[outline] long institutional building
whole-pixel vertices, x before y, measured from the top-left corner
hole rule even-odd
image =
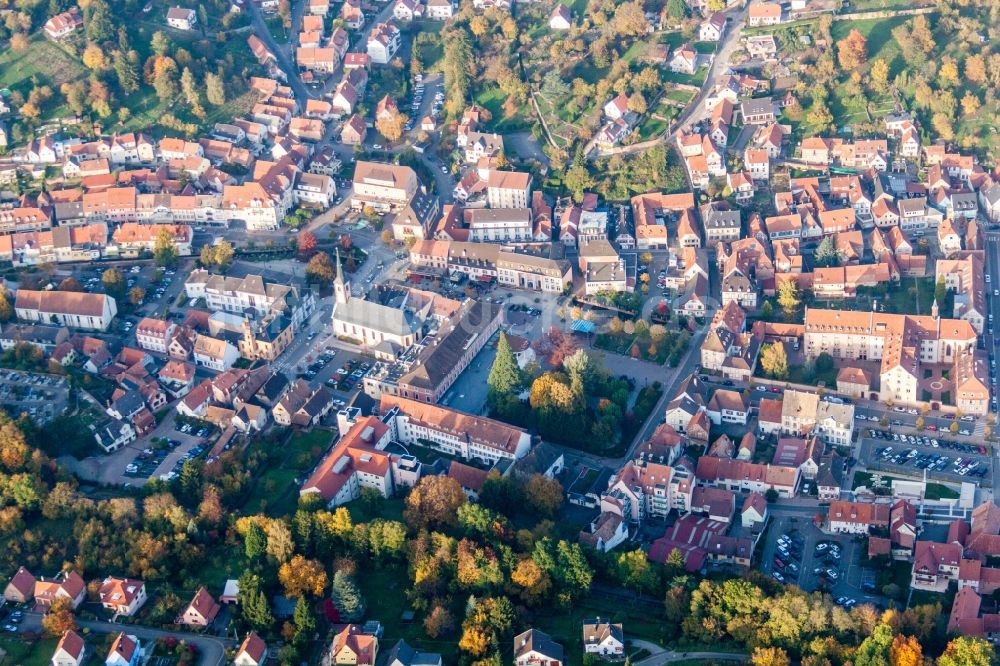
[[[983,415],[988,412],[989,394],[987,381],[988,371],[983,354],[976,351],[977,333],[968,321],[928,316],[838,310],[806,309],[804,328],[804,352],[807,358],[815,360],[823,351],[838,359],[880,362],[880,399],[912,404],[922,402],[924,393],[921,387],[926,366],[936,366],[950,373],[952,401],[965,414]]]

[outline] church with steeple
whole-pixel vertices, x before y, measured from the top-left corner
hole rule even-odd
[[[400,353],[422,339],[423,319],[407,309],[405,303],[388,305],[352,295],[350,281],[345,279],[338,250],[336,257],[336,276],[333,284],[335,300],[332,321],[334,335],[343,341],[353,343],[383,359],[394,360]]]

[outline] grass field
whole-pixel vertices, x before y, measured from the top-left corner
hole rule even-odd
[[[425,614],[418,612],[412,622],[404,622],[401,614],[411,608],[404,591],[410,586],[409,578],[405,566],[380,566],[373,570],[355,578],[370,609],[377,610],[378,618],[385,628],[385,636],[393,641],[402,638],[424,650],[441,653],[444,663],[457,663],[457,640],[453,636],[441,640],[433,640],[427,637],[422,624]]]
[[[903,66],[901,58],[902,54],[899,46],[893,38],[891,33],[894,28],[904,23],[912,17],[903,16],[879,19],[853,20],[835,21],[831,29],[832,36],[835,41],[839,41],[848,35],[853,29],[857,29],[867,40],[868,58],[870,63],[876,59],[884,59],[890,66],[890,78],[896,75]]]
[[[29,38],[29,47],[23,52],[17,52],[9,48],[0,51],[0,87],[18,91],[26,97],[34,86],[33,79],[37,79],[39,85],[48,85],[56,92],[62,84],[86,76],[86,69],[78,59],[38,32]],[[50,106],[42,119],[50,119],[70,114],[65,107],[54,107]]]
[[[306,433],[296,433],[283,448],[283,453],[280,461],[275,463],[259,477],[243,509],[244,514],[265,513],[272,516],[286,515],[295,511],[298,501],[298,488],[293,480],[306,477],[333,440],[333,433],[327,430],[315,429]]]
[[[699,86],[704,85],[710,67],[704,66],[698,68],[693,76],[684,73],[668,71],[664,72],[663,79],[666,82],[683,84]]]
[[[492,118],[488,125],[492,131],[501,133],[517,131],[530,127],[534,115],[530,107],[530,101],[518,108],[518,112],[512,117],[504,117],[503,105],[507,96],[496,86],[483,86],[476,95],[476,102],[490,111]]]
[[[677,111],[676,109],[664,107],[657,107],[655,115],[648,116],[641,124],[638,129],[638,135],[640,142],[661,136],[669,128],[669,121],[663,117],[676,115]]]
[[[1,636],[0,641],[0,648],[7,653],[4,663],[15,664],[19,666],[49,666],[53,653],[59,640],[54,638],[40,639],[32,644],[14,636]]]

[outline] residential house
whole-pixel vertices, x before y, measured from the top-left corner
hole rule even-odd
[[[568,30],[572,27],[572,15],[569,9],[565,4],[558,3],[550,16],[549,25],[550,30],[557,30],[561,31]]]
[[[197,14],[194,9],[177,7],[171,7],[167,12],[166,16],[168,25],[174,29],[186,31],[191,30],[197,25],[198,21]]]
[[[623,119],[628,112],[628,96],[622,93],[604,105],[603,110],[605,116],[612,120]]]
[[[564,653],[562,646],[552,640],[551,636],[535,629],[531,629],[514,636],[514,654],[515,666],[562,666]]]
[[[94,431],[94,437],[97,444],[107,453],[111,453],[136,440],[138,434],[130,421],[117,418],[113,418],[100,425],[98,425]]]
[[[398,20],[408,22],[423,16],[425,9],[423,5],[415,0],[396,0],[393,6],[393,16]]]
[[[132,617],[145,602],[147,598],[144,581],[110,576],[104,579],[98,591],[99,599],[103,607],[111,611],[117,616]]]
[[[699,40],[702,41],[716,42],[720,40],[725,30],[726,20],[726,16],[721,12],[715,12],[699,26]]]
[[[300,379],[293,384],[271,412],[276,423],[280,425],[293,425],[303,427],[315,425],[326,415],[333,406],[333,396],[325,386],[314,389],[307,383]]]
[[[339,633],[336,633],[329,647],[325,652],[321,661],[322,666],[348,665],[353,666],[375,666],[378,647],[378,636],[363,633],[361,625],[346,625]]]
[[[747,497],[743,504],[741,511],[741,523],[744,528],[755,530],[761,530],[766,522],[769,514],[768,509],[768,504],[763,495],[757,492],[752,492]]]
[[[769,153],[764,149],[747,147],[744,152],[744,167],[749,173],[752,179],[756,181],[768,181],[770,176],[769,165]]]
[[[401,46],[401,34],[398,28],[392,23],[380,23],[374,27],[368,37],[367,44],[367,53],[372,63],[379,64],[388,64]]]
[[[51,666],[82,666],[86,660],[86,647],[83,638],[73,630],[67,630],[63,635],[56,647],[51,659]]]
[[[606,658],[621,658],[624,653],[624,640],[623,625],[619,623],[611,623],[598,618],[592,619],[584,619],[582,626],[583,641],[585,654],[593,654]]]
[[[454,6],[451,0],[427,0],[426,18],[436,20],[446,20],[450,18],[454,15]]]
[[[776,118],[775,105],[770,97],[745,99],[740,105],[740,114],[743,119],[744,124],[757,125],[764,125],[775,122]]]
[[[775,2],[762,2],[754,1],[749,4],[747,19],[747,24],[752,27],[774,25],[781,23],[782,19],[782,9],[781,5]]]
[[[885,504],[865,502],[854,502],[835,500],[830,503],[828,514],[829,530],[836,533],[868,535],[872,529],[881,529],[889,527],[889,506]]]
[[[137,666],[142,662],[143,656],[143,651],[139,639],[133,635],[128,635],[121,631],[116,637],[105,660],[105,666]]]
[[[74,6],[67,11],[60,13],[48,19],[44,25],[44,30],[45,34],[49,39],[56,40],[60,40],[70,35],[83,26],[83,18],[78,7]]]
[[[442,666],[442,659],[440,654],[419,651],[412,647],[404,640],[400,639],[387,654],[384,662],[384,666]]]
[[[34,597],[34,592],[36,581],[35,577],[22,565],[4,588],[3,599],[8,602],[15,604],[24,604],[30,602]]]
[[[741,393],[735,390],[721,389],[716,389],[708,403],[707,408],[708,415],[714,424],[731,423],[746,425],[749,414],[749,406]]]
[[[221,608],[203,585],[198,590],[193,598],[186,608],[177,618],[177,624],[193,627],[207,627],[213,623]]]
[[[595,519],[591,521],[587,529],[580,532],[578,539],[580,543],[591,547],[600,552],[608,553],[626,540],[628,536],[628,528],[625,519],[617,513],[610,511],[604,511]]]
[[[35,604],[43,609],[50,608],[57,599],[67,599],[71,608],[75,610],[84,600],[86,593],[86,585],[81,576],[74,571],[62,572],[52,579],[40,578],[36,580],[33,593]]]
[[[195,364],[220,372],[230,369],[239,358],[240,354],[237,348],[226,340],[214,338],[207,335],[197,334],[195,338],[193,352]]]
[[[671,71],[693,75],[697,69],[698,65],[698,53],[691,44],[685,43],[674,50],[669,61],[669,66]]]
[[[941,543],[921,540],[914,543],[913,565],[911,571],[911,587],[915,589],[943,592],[947,589],[949,583],[957,578],[963,557],[963,549],[961,544],[953,542]]]
[[[254,632],[249,632],[237,651],[236,655],[233,662],[233,666],[263,666],[268,657],[268,645]]]

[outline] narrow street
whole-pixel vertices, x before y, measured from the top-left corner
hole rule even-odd
[[[313,96],[306,88],[299,77],[297,69],[289,59],[288,52],[278,44],[271,34],[260,8],[255,2],[249,2],[248,7],[255,34],[262,40],[267,47],[276,57],[279,67],[284,71],[288,78],[288,84],[293,90],[297,98],[304,100]]]

